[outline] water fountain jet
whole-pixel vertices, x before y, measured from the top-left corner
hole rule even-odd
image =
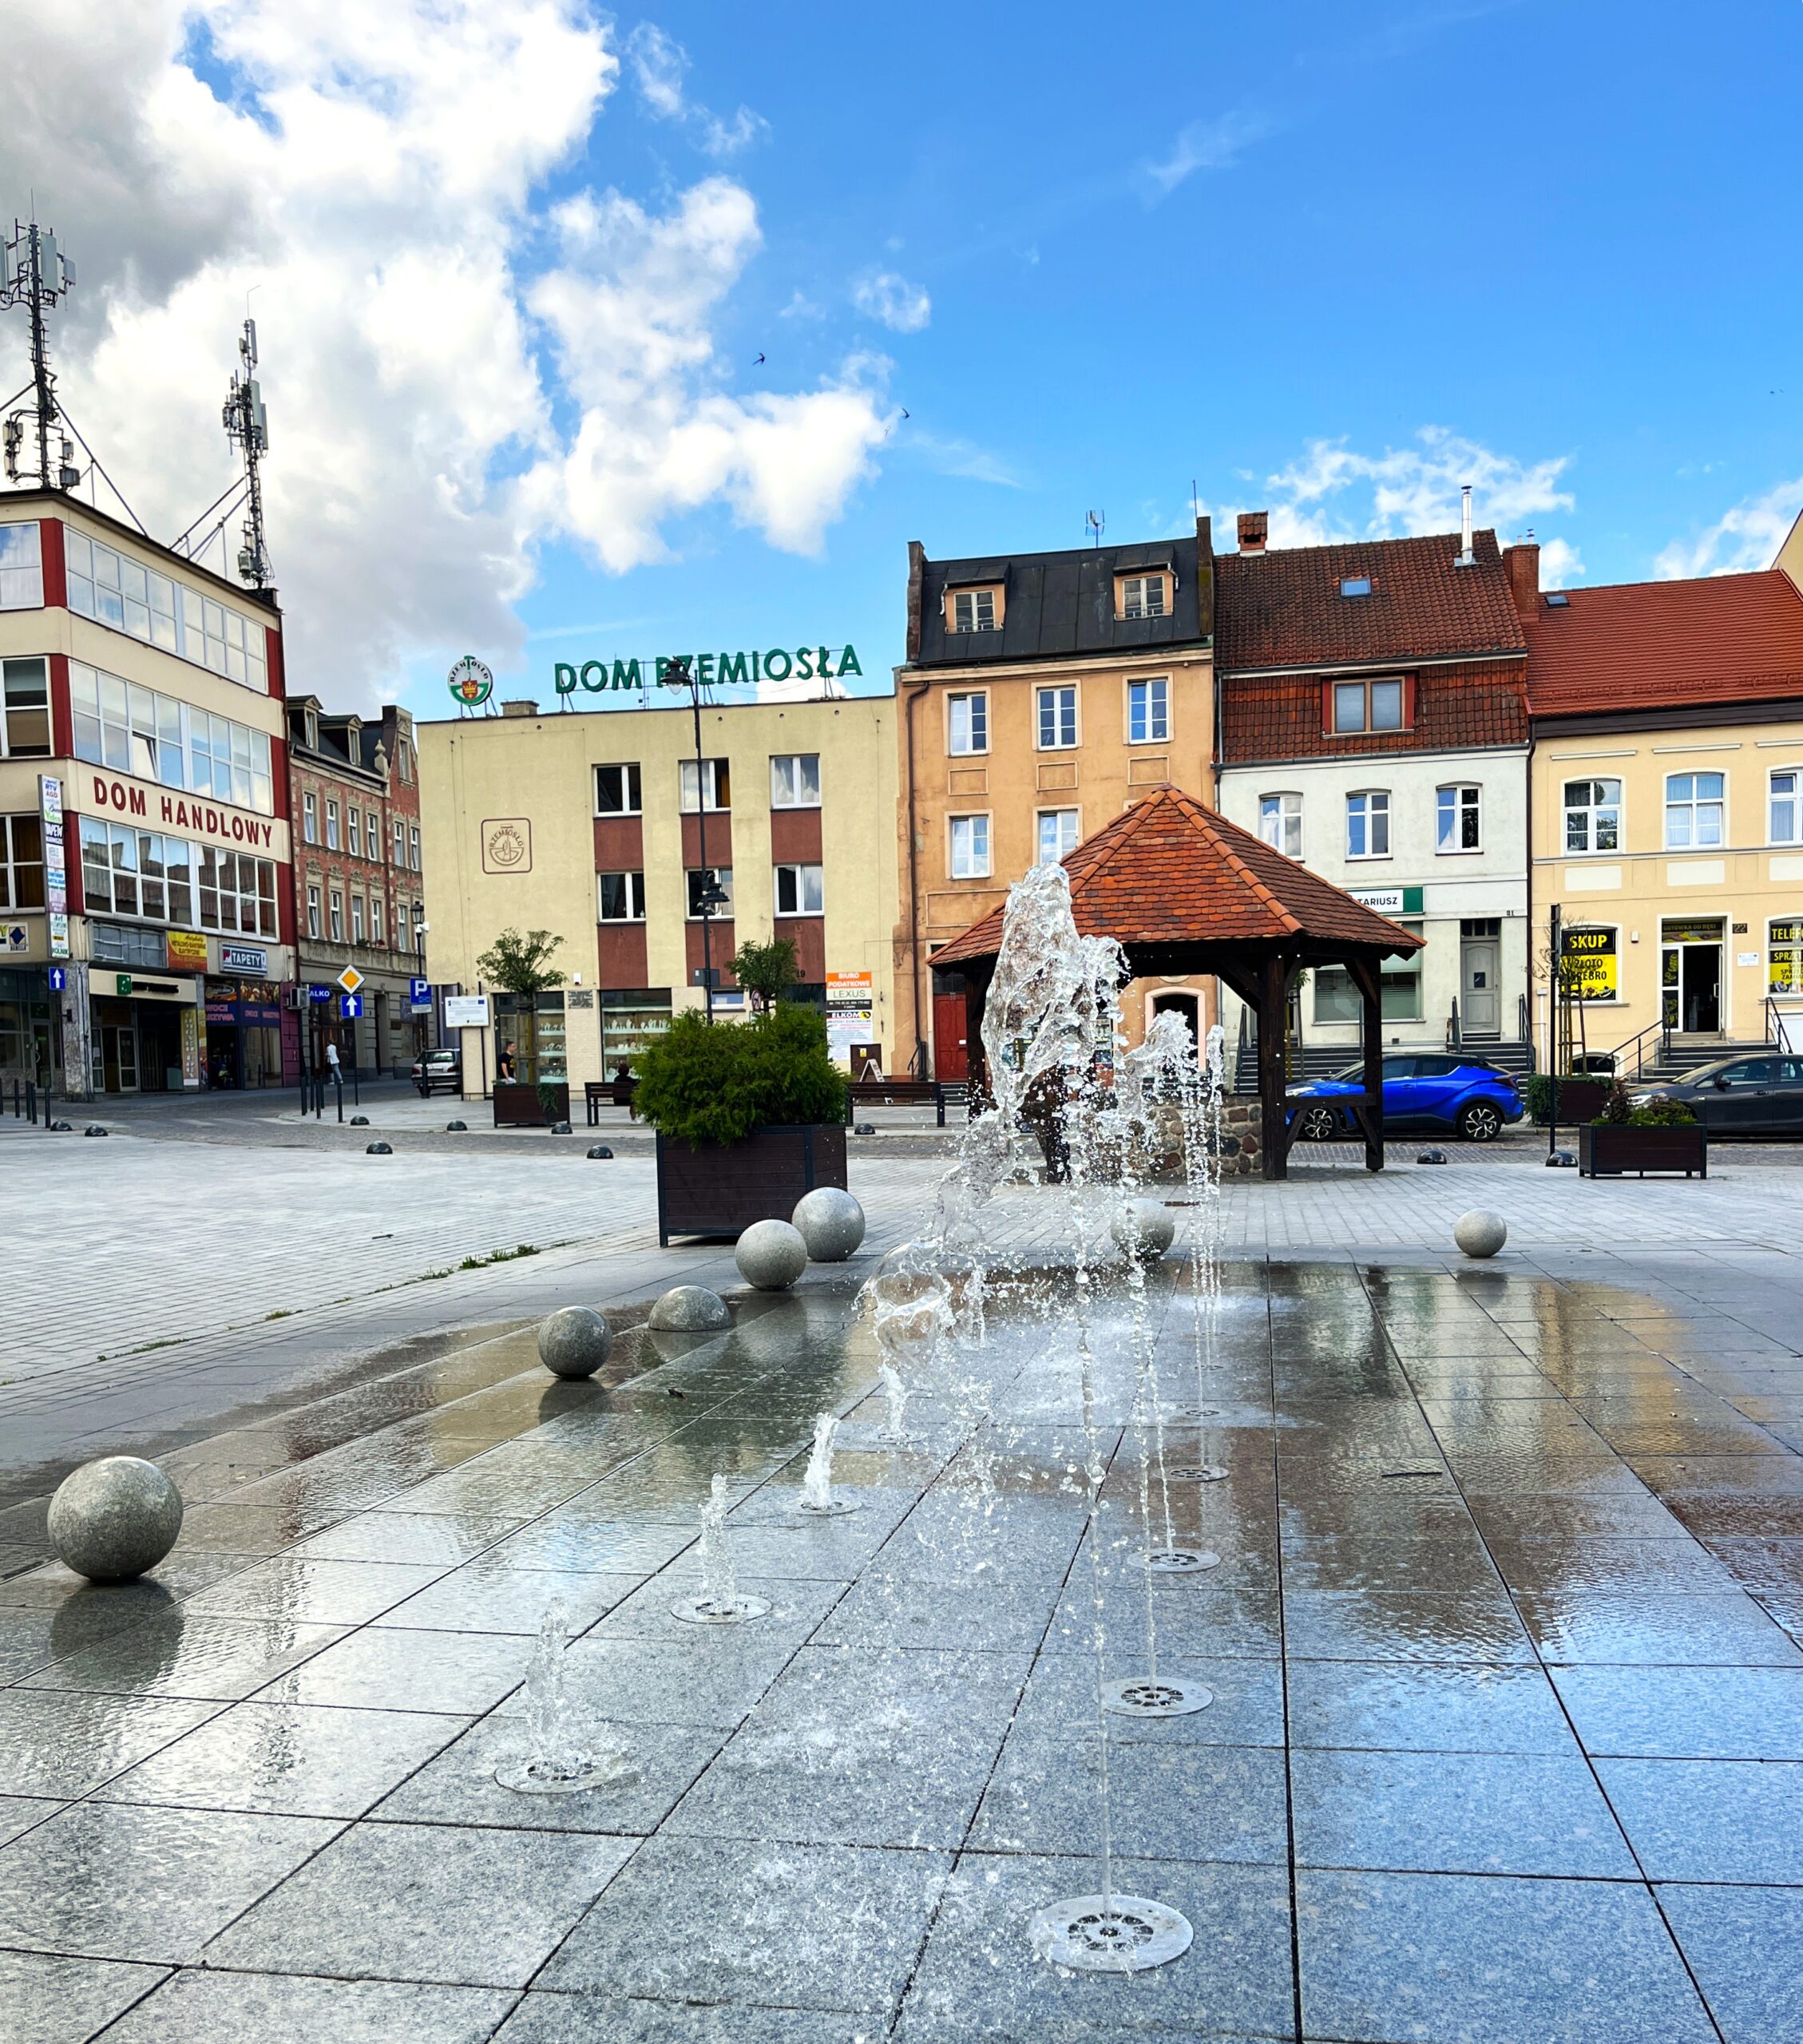
[[[711,1478],[709,1499],[699,1507],[700,1537],[696,1554],[703,1583],[699,1591],[676,1599],[670,1607],[672,1616],[687,1623],[715,1625],[743,1622],[767,1616],[771,1606],[767,1600],[739,1592],[724,1531],[724,1519],[731,1503],[727,1478],[718,1472]]]

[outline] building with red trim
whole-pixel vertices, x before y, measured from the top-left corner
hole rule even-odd
[[[1217,556],[1215,671],[1219,705],[1219,806],[1223,814],[1425,940],[1423,950],[1386,961],[1381,1004],[1386,1046],[1441,1052],[1456,1040],[1504,1062],[1526,1062],[1528,972],[1527,642],[1515,580],[1538,552],[1532,546],[1500,549],[1491,530],[1300,548],[1270,549],[1264,513],[1240,517],[1238,553]],[[1359,1037],[1359,994],[1346,972],[1324,967],[1292,998],[1291,1031],[1312,1068],[1350,1061]],[[1230,999],[1222,1017],[1233,1036],[1241,1005]]]
[[[75,1095],[279,1083],[298,1041],[291,1005],[295,960],[280,613],[271,593],[245,590],[62,492],[22,489],[0,500],[0,1081],[20,1076]]]

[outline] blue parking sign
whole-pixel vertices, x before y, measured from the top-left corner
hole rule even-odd
[[[430,1005],[430,982],[424,977],[414,977],[410,980],[410,1002],[416,1005]]]

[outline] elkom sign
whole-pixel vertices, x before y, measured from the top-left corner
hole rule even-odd
[[[571,695],[580,687],[592,692],[641,689],[671,682],[685,683],[691,676],[703,687],[741,685],[814,679],[830,681],[863,673],[854,647],[849,644],[837,651],[825,646],[660,656],[652,661],[648,676],[640,660],[592,660],[577,664],[559,663],[554,667],[555,686],[560,695]]]

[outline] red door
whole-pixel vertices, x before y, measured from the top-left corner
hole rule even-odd
[[[941,1083],[963,1083],[968,1080],[969,1069],[966,1038],[966,1010],[965,994],[961,991],[955,993],[936,992],[933,1000],[934,1078]]]

